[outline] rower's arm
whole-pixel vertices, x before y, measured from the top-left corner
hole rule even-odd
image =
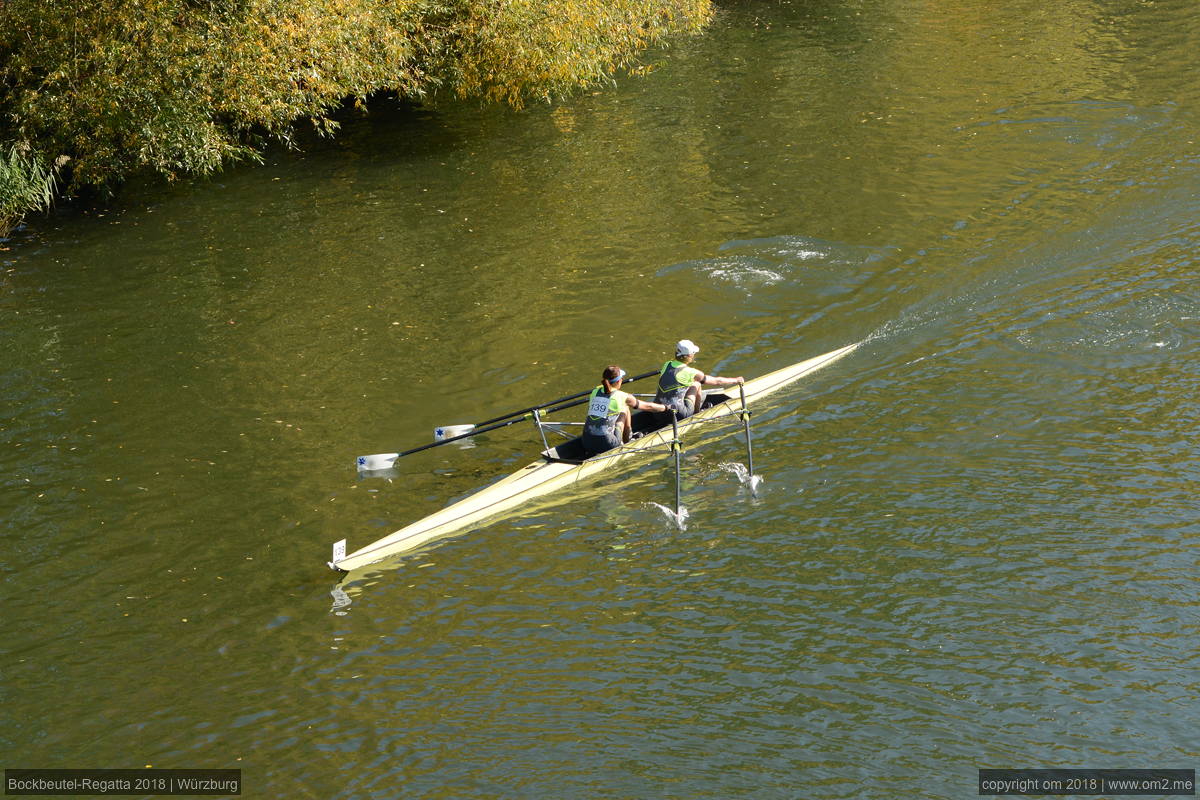
[[[703,375],[701,380],[704,385],[713,386],[730,386],[744,383],[744,377],[740,376],[736,377],[724,377],[708,375]]]
[[[627,403],[630,408],[636,410],[644,410],[660,412],[667,411],[666,406],[658,403],[646,400],[642,400],[631,394],[627,397]]]

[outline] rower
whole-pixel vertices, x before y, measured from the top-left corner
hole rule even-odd
[[[655,401],[675,411],[678,419],[685,419],[700,409],[703,386],[730,386],[744,383],[744,377],[724,377],[708,375],[691,365],[699,351],[698,346],[688,338],[676,343],[675,358],[665,363],[660,373]],[[665,415],[660,421],[664,425],[670,421]]]
[[[590,455],[595,455],[617,447],[630,440],[632,431],[631,410],[645,409],[649,411],[666,412],[668,408],[658,403],[641,400],[631,394],[621,391],[620,387],[627,373],[617,365],[608,365],[602,373],[602,383],[593,390],[590,396],[587,416],[584,424],[582,443]]]

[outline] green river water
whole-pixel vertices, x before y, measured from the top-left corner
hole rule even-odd
[[[35,219],[0,250],[0,601],[0,759],[5,767],[239,767],[249,798],[972,798],[979,767],[1195,767],[1200,753],[1198,441],[1200,338],[1200,14],[1191,0],[956,2],[850,0],[727,6],[705,36],[657,56],[655,72],[520,113],[468,104],[376,111],[347,123],[340,137],[205,181],[126,196],[109,209]],[[671,504],[675,478],[664,454],[342,582],[324,564],[336,539],[358,548],[529,462],[538,448],[532,427],[519,426],[403,459],[392,476],[358,477],[354,456],[421,445],[438,424],[468,422],[590,387],[612,360],[634,373],[656,368],[683,336],[699,342],[701,369],[751,377],[858,340],[856,353],[774,398],[754,416],[759,496],[749,494],[729,465],[745,460],[739,435],[694,442],[684,453],[682,531],[654,503]]]

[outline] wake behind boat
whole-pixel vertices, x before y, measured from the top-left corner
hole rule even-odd
[[[474,525],[484,519],[512,509],[535,498],[579,482],[631,457],[657,448],[672,447],[678,435],[706,422],[747,412],[744,406],[761,399],[852,352],[861,341],[747,381],[742,387],[727,387],[705,392],[701,410],[673,426],[658,427],[655,416],[647,412],[634,412],[632,416],[634,439],[618,448],[589,457],[578,437],[543,451],[540,458],[499,481],[449,506],[347,555],[344,540],[334,545],[334,557],[328,564],[332,569],[348,572],[418,547],[432,540]]]

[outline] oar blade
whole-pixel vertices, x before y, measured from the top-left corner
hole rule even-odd
[[[434,439],[439,442],[444,440],[461,436],[471,432],[477,427],[473,424],[461,424],[455,425],[440,426],[434,430]]]
[[[379,471],[391,468],[398,457],[400,453],[383,453],[356,457],[356,468],[361,472]]]

